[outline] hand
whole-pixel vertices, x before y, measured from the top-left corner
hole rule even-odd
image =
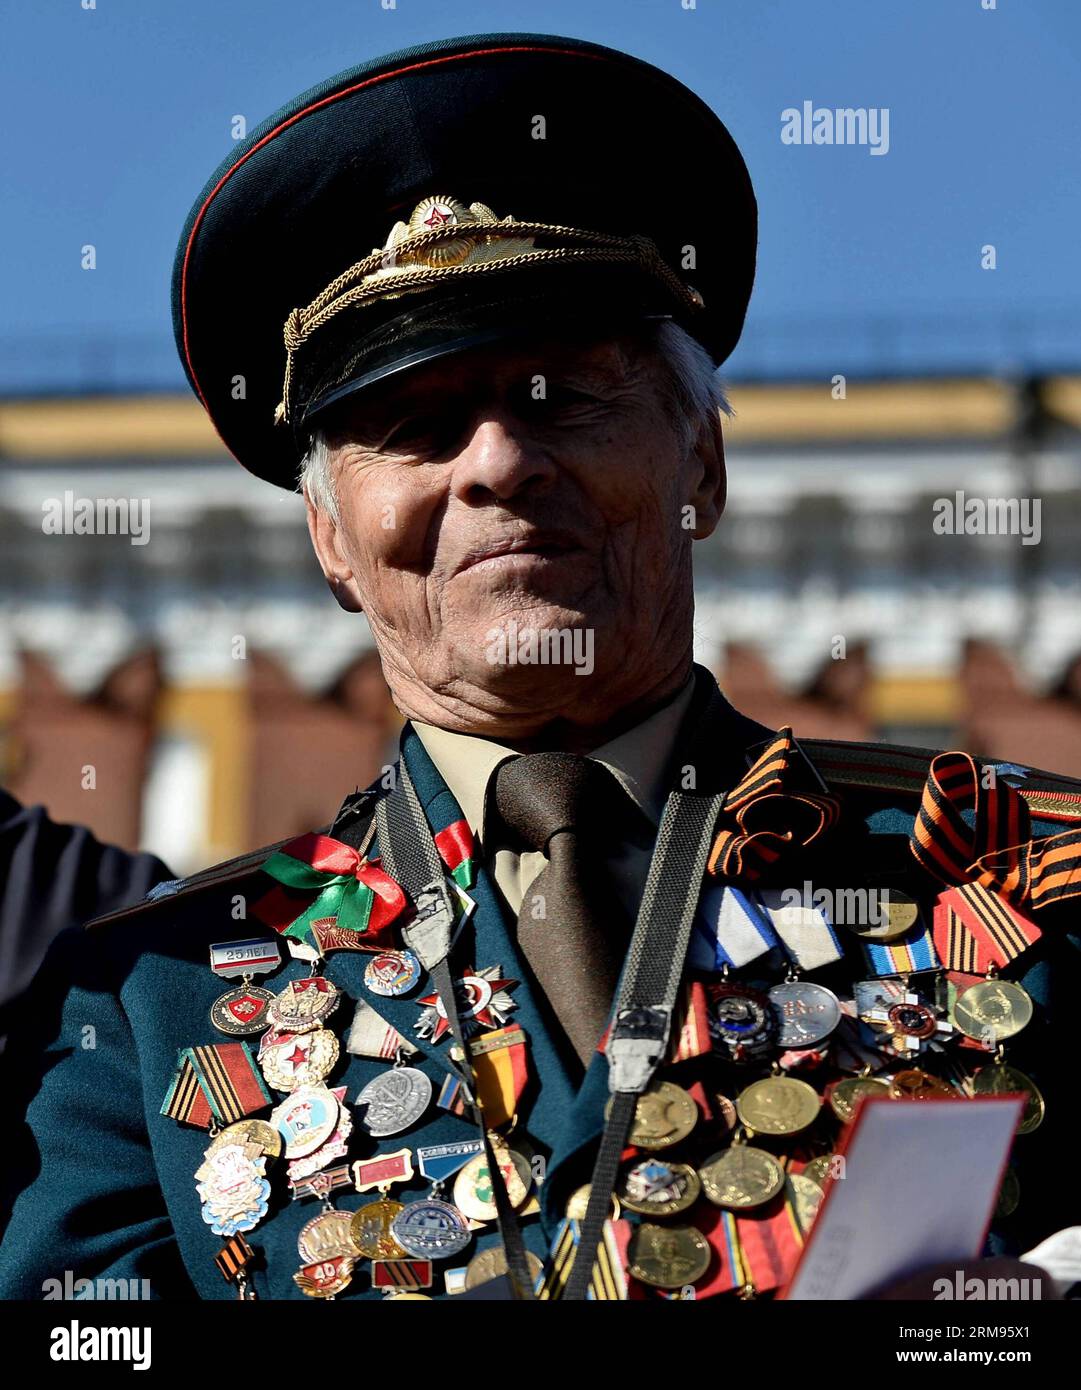
[[[974,1261],[949,1262],[930,1266],[868,1296],[877,1300],[966,1300],[966,1288],[979,1289],[984,1299],[990,1295],[998,1301],[1046,1301],[1060,1298],[1051,1275],[1037,1265],[1006,1257],[995,1257]],[[979,1280],[979,1285],[967,1285],[969,1280]]]

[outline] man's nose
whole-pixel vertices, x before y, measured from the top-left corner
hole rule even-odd
[[[451,486],[455,496],[471,505],[481,504],[492,496],[506,502],[525,488],[543,486],[555,479],[558,470],[553,459],[528,433],[520,421],[498,414],[487,414],[472,423],[452,473]]]

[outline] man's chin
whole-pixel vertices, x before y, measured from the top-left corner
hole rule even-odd
[[[462,671],[478,684],[493,691],[524,690],[539,683],[549,690],[561,685],[564,680],[592,675],[596,669],[598,656],[597,625],[580,611],[562,607],[547,606],[495,616],[487,625],[473,629],[470,640],[457,646]]]

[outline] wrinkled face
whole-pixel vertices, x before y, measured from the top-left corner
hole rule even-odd
[[[477,349],[415,369],[345,408],[327,427],[339,520],[309,506],[309,525],[324,571],[342,606],[367,613],[398,708],[415,718],[506,733],[614,698],[689,653],[691,638],[690,540],[711,532],[723,505],[723,463],[719,440],[676,419],[666,368],[650,349],[625,338],[598,344],[548,343],[517,350],[502,346]]]

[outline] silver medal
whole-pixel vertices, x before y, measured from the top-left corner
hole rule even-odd
[[[471,1239],[471,1233],[463,1214],[453,1205],[440,1199],[426,1198],[407,1204],[391,1224],[391,1235],[403,1249],[416,1258],[437,1259],[450,1257],[465,1249]]]
[[[778,1023],[777,1044],[784,1048],[808,1048],[821,1041],[834,1031],[840,1022],[841,1012],[839,1001],[831,991],[823,986],[803,980],[795,980],[773,986],[768,992],[770,1002]]]
[[[354,1104],[361,1109],[362,1123],[372,1137],[386,1137],[405,1131],[424,1114],[431,1100],[433,1088],[430,1078],[415,1067],[395,1067],[372,1080],[360,1092]]]

